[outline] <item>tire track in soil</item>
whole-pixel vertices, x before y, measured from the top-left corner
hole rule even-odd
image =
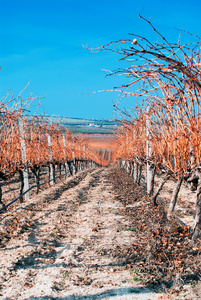
[[[128,270],[124,269],[112,255],[112,251],[118,246],[129,246],[136,240],[135,233],[122,230],[122,223],[124,227],[129,221],[118,212],[122,209],[121,203],[117,201],[111,187],[105,179],[109,169],[96,169],[90,173],[84,172],[74,178],[66,184],[60,184],[43,197],[38,196],[38,202],[27,205],[19,211],[21,224],[31,223],[26,228],[22,226],[14,233],[12,238],[1,252],[0,283],[0,292],[2,299],[17,299],[22,300],[43,299],[158,299],[156,294],[134,282]]]
[[[66,184],[60,184],[49,190],[44,193],[42,197],[39,196],[34,203],[22,205],[15,217],[7,217],[10,223],[16,220],[17,217],[21,221],[17,224],[12,233],[13,236],[4,249],[1,249],[0,284],[1,289],[0,292],[3,297],[4,293],[2,288],[6,281],[10,280],[17,274],[19,270],[28,270],[32,269],[39,270],[41,265],[44,269],[46,262],[49,266],[54,261],[57,255],[56,249],[62,248],[63,244],[61,240],[65,237],[67,226],[72,214],[80,203],[76,199],[75,194],[76,186],[83,187],[92,185],[93,177],[87,174],[89,171],[76,175],[72,180],[70,177]],[[27,278],[32,274],[37,272],[28,272]],[[67,222],[63,222],[62,218]],[[13,297],[17,300],[16,296]]]
[[[80,183],[86,176],[89,171],[84,171],[73,177],[68,178],[66,182],[62,181],[62,182],[42,192],[37,196],[34,197],[22,204],[16,209],[12,205],[7,212],[6,210],[3,214],[0,214],[0,248],[3,248],[7,242],[13,236],[19,235],[23,233],[27,230],[31,223],[32,227],[34,224],[33,222],[30,222],[35,215],[40,211],[45,209],[46,205],[47,206],[53,201],[59,200],[60,197],[64,191],[74,187]],[[38,221],[35,218],[35,224]],[[20,221],[21,224],[19,224],[19,219]],[[28,222],[28,227],[26,226]]]

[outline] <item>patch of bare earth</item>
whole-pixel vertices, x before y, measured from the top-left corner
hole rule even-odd
[[[6,212],[1,217],[1,240],[0,295],[1,299],[30,299],[131,299],[199,299],[199,266],[191,266],[192,256],[195,261],[199,260],[200,250],[199,245],[194,245],[193,253],[178,260],[178,266],[174,265],[175,254],[183,253],[183,248],[178,245],[184,243],[187,250],[190,249],[188,230],[180,228],[176,223],[172,228],[166,221],[165,213],[161,207],[151,208],[145,194],[143,187],[135,187],[131,179],[120,170],[113,168],[84,171],[69,179],[65,183],[61,183],[35,197],[11,213]],[[181,273],[189,276],[189,282],[182,277]],[[183,260],[189,258],[188,266],[184,264]],[[190,279],[190,274],[196,276]],[[172,274],[172,278],[168,278]]]
[[[179,194],[176,207],[175,208],[175,214],[179,217],[181,221],[188,225],[192,227],[194,222],[196,195],[197,191],[191,191],[187,182],[183,181]],[[171,179],[166,182],[159,196],[162,200],[167,206],[168,207],[176,182],[175,180],[171,178]],[[156,187],[158,186],[161,180],[161,176],[160,175],[156,175],[155,179],[156,183]]]

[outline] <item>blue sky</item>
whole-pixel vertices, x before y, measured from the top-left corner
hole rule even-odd
[[[100,0],[81,0],[77,1],[61,0],[31,0],[27,1],[17,0],[0,0],[0,64],[1,68],[0,75],[0,97],[4,96],[8,91],[16,96],[30,82],[29,86],[23,94],[24,98],[31,95],[46,97],[42,102],[45,112],[51,115],[57,115],[81,118],[109,118],[114,117],[113,108],[117,94],[113,92],[109,92],[93,94],[97,90],[111,89],[121,82],[119,78],[113,77],[104,78],[106,73],[101,69],[114,70],[119,66],[116,56],[108,52],[92,53],[82,46],[96,47],[107,43],[112,40],[128,38],[128,33],[134,33],[148,37],[153,41],[156,37],[147,24],[138,17],[139,12],[146,18],[151,18],[153,25],[170,41],[177,41],[179,33],[176,29],[182,29],[201,36],[201,1],[171,0],[167,2],[152,0],[153,1],[143,0],[139,1],[131,0]],[[135,97],[122,101],[121,108],[135,106]],[[30,111],[35,111],[33,106]],[[185,43],[187,37],[183,37]]]

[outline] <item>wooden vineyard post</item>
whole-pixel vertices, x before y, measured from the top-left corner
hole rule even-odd
[[[89,151],[89,147],[87,147],[87,164],[90,169],[90,158]]]
[[[151,165],[149,161],[151,156],[151,147],[149,139],[150,139],[150,132],[149,130],[150,122],[147,116],[146,121],[146,127],[147,143],[147,194],[150,195],[151,181]],[[149,108],[147,108],[147,113],[149,112]]]
[[[109,150],[108,155],[109,164],[111,161],[111,150]]]
[[[90,167],[92,167],[93,166],[92,161],[91,150],[90,152]]]
[[[133,174],[134,182],[137,182],[138,176],[138,166],[136,160],[135,162],[135,158],[134,157],[133,166]]]
[[[74,175],[77,171],[77,169],[75,159],[74,146],[74,139],[72,136],[72,156],[74,168],[73,173]]]
[[[92,161],[91,154],[91,150],[88,149],[88,155],[90,159],[89,167],[92,167]]]
[[[126,159],[127,157],[126,164],[126,172],[129,173],[129,167],[128,154],[128,134],[126,131]]]
[[[49,167],[49,174],[50,186],[53,186],[55,182],[54,169],[52,161],[52,157],[51,144],[51,137],[48,133],[48,141],[49,157],[50,164]]]
[[[86,153],[86,169],[88,167],[88,163],[89,153],[88,147],[87,146]]]
[[[104,152],[100,150],[99,154],[100,152],[100,164],[102,167],[103,155],[104,157]]]
[[[87,147],[87,162],[89,169],[90,167],[90,158],[89,151],[89,147]]]
[[[79,143],[79,171],[83,170],[82,169],[81,160],[81,151],[80,140]]]
[[[84,156],[84,167],[86,170],[86,146],[84,144],[83,148]]]
[[[154,191],[154,179],[156,168],[156,166],[155,165],[151,163],[151,158],[152,152],[150,138],[150,121],[147,116],[146,122],[146,126],[147,144],[147,194],[148,196],[152,196]],[[149,113],[149,108],[147,108],[147,113]]]
[[[136,149],[134,149],[134,153],[133,164],[133,178],[135,183],[137,182],[138,176],[138,166],[136,160]],[[135,140],[135,133],[133,130],[133,143]]]
[[[21,151],[22,157],[22,162],[24,166],[24,169],[22,170],[23,178],[23,183],[24,191],[28,190],[29,189],[28,172],[28,167],[26,159],[26,155],[25,138],[23,122],[23,119],[20,117],[18,121],[20,134]],[[30,195],[28,191],[25,195],[25,201],[30,199]],[[24,199],[21,199],[21,203],[23,200]]]
[[[121,163],[123,168],[125,169],[125,160],[122,160]]]
[[[94,165],[92,156],[92,152],[91,154],[91,167],[95,166]]]
[[[65,134],[63,134],[63,143],[64,147],[63,151],[64,155],[64,167],[66,175],[66,180],[68,177],[68,170],[69,172],[68,167],[66,153],[66,147],[65,138]]]
[[[130,174],[131,167],[130,166],[130,161],[131,160],[127,159],[127,168],[126,169],[128,174]]]

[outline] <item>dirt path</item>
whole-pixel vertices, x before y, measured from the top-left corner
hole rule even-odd
[[[16,225],[12,232],[12,238],[6,242],[5,247],[0,249],[1,253],[0,278],[0,299],[17,299],[21,300],[42,299],[127,299],[160,299],[165,295],[155,293],[134,280],[131,272],[111,254],[112,250],[124,246],[128,247],[136,242],[136,233],[132,231],[122,230],[122,225],[126,226],[129,221],[120,212],[122,205],[116,198],[112,189],[105,178],[109,169],[97,169],[90,172],[86,171],[80,173],[73,178],[69,178],[67,182],[59,184],[36,197],[9,216],[3,218],[4,230],[9,230],[9,224],[13,221]]]

